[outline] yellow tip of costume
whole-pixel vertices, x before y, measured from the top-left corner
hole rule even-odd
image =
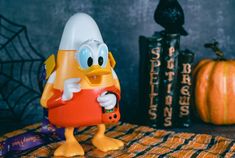
[[[50,55],[44,63],[45,64],[46,74],[46,79],[48,79],[51,74],[54,70],[56,65],[55,60],[55,55],[53,54],[51,55]]]
[[[116,62],[111,52],[110,53],[109,51],[108,56],[110,63],[111,67],[114,68],[116,64]]]

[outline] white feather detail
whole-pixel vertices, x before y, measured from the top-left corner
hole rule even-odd
[[[47,82],[48,83],[54,83],[56,76],[56,71],[54,71],[50,76]]]
[[[111,71],[112,69],[112,74],[114,79],[118,79],[118,78],[116,74],[116,73],[112,67]]]

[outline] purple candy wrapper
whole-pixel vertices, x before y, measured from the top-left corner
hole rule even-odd
[[[29,132],[31,133],[26,133],[21,135],[15,136],[6,140],[6,143],[8,147],[10,150],[11,151],[23,151],[28,149],[33,148],[44,143],[45,143],[45,139],[44,141],[40,136],[35,133],[33,133]]]
[[[1,142],[0,143],[0,156],[4,156],[6,155],[10,156],[12,155],[15,157],[20,156],[22,152],[32,149],[34,149],[44,145],[62,140],[64,140],[64,129],[62,128],[57,128],[51,124],[49,122],[47,119],[44,119],[39,129],[34,131],[29,131],[25,133],[9,138]]]
[[[40,132],[47,135],[50,135],[50,137],[52,136],[57,139],[59,140],[63,140],[65,139],[64,136],[64,128],[56,128],[54,125],[50,124],[49,120],[48,119],[44,119],[42,122],[42,126],[41,127]]]
[[[2,156],[6,154],[7,152],[7,146],[5,140],[4,142],[0,142],[0,156]]]

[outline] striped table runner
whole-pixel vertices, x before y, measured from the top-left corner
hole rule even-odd
[[[108,126],[107,135],[124,141],[126,146],[122,149],[117,151],[111,151],[106,153],[102,152],[97,149],[91,144],[91,140],[96,131],[96,127],[84,127],[79,129],[76,135],[77,139],[84,148],[85,152],[85,157],[116,157],[121,158],[136,157],[140,158],[171,157],[176,157],[183,158],[192,157],[203,158],[235,157],[235,141],[233,140],[218,136],[213,136],[205,134],[182,133],[178,133],[170,131],[162,130],[157,130],[152,128],[125,123],[120,123],[114,126]],[[53,156],[54,151],[62,142],[53,141],[48,144],[35,149],[28,150],[19,154],[18,156],[25,157],[49,157]],[[40,124],[34,124],[36,125],[29,126],[23,129],[12,132],[7,134],[0,138],[0,142],[1,141],[10,137],[30,131],[36,132],[40,129]]]

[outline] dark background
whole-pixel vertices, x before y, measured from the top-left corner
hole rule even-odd
[[[37,51],[45,57],[57,52],[64,25],[71,15],[77,12],[84,12],[89,14],[94,18],[98,25],[102,34],[104,40],[112,52],[117,62],[116,71],[120,79],[122,90],[122,102],[121,106],[122,112],[122,120],[130,122],[134,122],[141,119],[141,113],[138,112],[138,83],[139,60],[138,39],[139,35],[151,36],[154,32],[163,29],[154,22],[153,17],[154,12],[159,0],[58,0],[22,0],[18,1],[14,0],[0,0],[0,14],[12,21],[16,23],[24,25],[27,27],[30,40]],[[182,37],[181,44],[181,48],[188,48],[196,53],[195,63],[202,58],[214,58],[215,56],[212,52],[203,48],[203,44],[214,39],[218,40],[223,51],[224,51],[227,58],[234,58],[235,34],[235,0],[179,0],[185,13],[185,28],[190,35],[186,37]]]

